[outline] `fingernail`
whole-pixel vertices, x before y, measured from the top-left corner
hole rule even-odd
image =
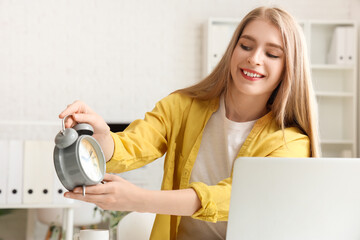
[[[80,193],[81,192],[80,189],[77,188],[72,191],[75,193]]]

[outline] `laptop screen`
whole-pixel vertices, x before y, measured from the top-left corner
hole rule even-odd
[[[351,240],[360,239],[360,159],[350,158],[238,158],[234,164],[231,200],[227,232],[227,240],[253,240],[265,239],[269,240],[294,239],[338,240],[342,239]]]

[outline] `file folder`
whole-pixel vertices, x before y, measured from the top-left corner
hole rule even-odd
[[[24,183],[23,194],[24,204],[51,203],[53,200],[54,174],[53,167],[53,150],[54,146],[53,142],[47,141],[25,141],[24,162]]]
[[[330,46],[327,59],[328,60],[328,64],[342,64],[346,63],[345,56],[346,49],[345,51],[346,41],[347,27],[336,27],[334,30],[332,37]]]
[[[53,201],[54,203],[59,204],[70,204],[75,202],[71,199],[67,198],[64,197],[64,193],[68,191],[61,183],[55,171],[55,167],[53,167],[54,182]]]
[[[8,155],[9,153],[8,173],[7,194],[7,204],[22,204],[23,186],[23,149],[24,145],[22,140],[9,140],[9,150]]]
[[[356,37],[355,34],[355,28],[353,27],[347,27],[346,30],[346,41],[345,62],[348,64],[354,64],[355,62],[356,47],[355,42]]]
[[[4,140],[1,140],[0,143],[1,162],[0,173],[0,205],[6,203],[7,184],[7,180],[8,174],[7,176],[9,159],[8,148],[8,141]]]

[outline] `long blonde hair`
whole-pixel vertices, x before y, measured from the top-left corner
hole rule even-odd
[[[177,92],[202,100],[208,100],[219,96],[225,91],[231,79],[230,64],[232,54],[245,27],[248,23],[256,19],[261,19],[266,20],[277,26],[281,33],[284,45],[285,59],[285,65],[282,79],[278,86],[274,91],[268,102],[269,107],[272,111],[276,122],[283,131],[286,127],[297,126],[309,137],[311,144],[311,153],[312,157],[320,157],[320,152],[318,131],[317,110],[317,106],[312,85],[305,41],[301,28],[290,14],[279,8],[260,7],[253,10],[246,15],[239,24],[229,44],[225,53],[216,67],[207,77],[197,84],[190,87],[178,90]]]

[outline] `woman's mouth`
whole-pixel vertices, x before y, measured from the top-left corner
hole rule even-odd
[[[265,76],[259,73],[248,69],[241,69],[241,73],[243,76],[245,78],[251,81],[255,81],[260,79],[264,77]]]

